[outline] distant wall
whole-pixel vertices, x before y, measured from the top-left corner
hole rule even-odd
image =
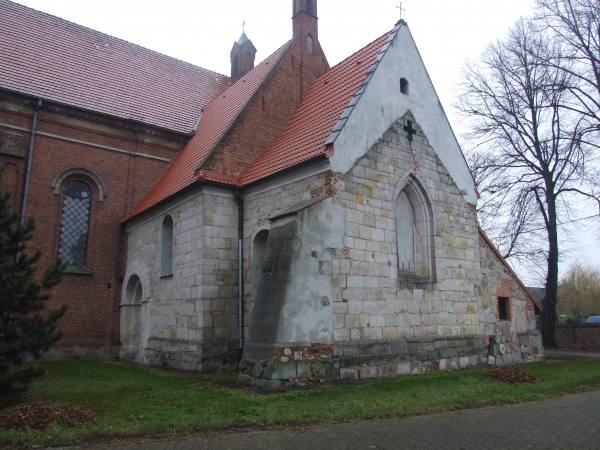
[[[579,343],[584,343],[600,345],[600,324],[565,324],[565,325],[556,325],[556,340],[559,346],[564,346]]]

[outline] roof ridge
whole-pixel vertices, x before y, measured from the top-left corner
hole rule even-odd
[[[315,81],[326,75],[333,70],[339,66],[340,66],[368,47],[384,37],[385,36],[390,34],[393,30],[394,29],[392,29],[373,40],[368,43],[335,65],[333,66],[327,71],[315,79]]]
[[[92,32],[109,38],[138,48],[161,57],[167,58],[171,60],[186,64],[194,68],[201,69],[212,74],[222,76],[228,79],[232,79],[229,76],[197,65],[169,55],[157,51],[129,41],[125,39],[117,37],[89,27],[84,25],[79,24],[72,21],[22,4],[11,0],[0,0],[0,4],[3,3],[16,5],[21,8],[23,8],[38,14],[70,24],[83,30],[87,30]]]

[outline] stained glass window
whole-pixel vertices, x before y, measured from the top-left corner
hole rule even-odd
[[[66,184],[64,188],[58,251],[58,255],[64,263],[75,266],[84,266],[86,262],[87,244],[88,239],[90,214],[92,194],[91,189],[86,183],[78,180],[74,180]]]

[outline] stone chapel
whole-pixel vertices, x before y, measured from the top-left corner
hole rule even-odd
[[[245,33],[232,45],[230,77],[212,72],[6,0],[0,0],[0,163],[2,188],[13,191],[14,207],[38,223],[33,246],[44,251],[43,265],[59,255],[69,266],[68,278],[53,292],[53,306],[66,303],[71,307],[59,325],[66,336],[46,357],[114,358],[193,371],[238,370],[240,382],[268,388],[301,382],[319,382],[413,374],[542,360],[542,340],[536,328],[535,313],[540,307],[479,226],[475,209],[479,193],[406,23],[400,20],[391,30],[331,68],[319,43],[317,0],[292,0],[292,38],[260,63],[255,64],[256,49]]]

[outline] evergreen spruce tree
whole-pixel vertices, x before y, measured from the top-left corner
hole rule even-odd
[[[27,388],[28,380],[17,379],[9,373],[10,366],[21,362],[27,354],[36,357],[48,350],[62,335],[56,331],[56,324],[67,308],[66,304],[56,311],[45,311],[45,303],[50,298],[49,290],[64,278],[65,266],[57,259],[44,273],[39,280],[36,276],[36,264],[42,255],[38,250],[30,257],[26,252],[26,245],[32,238],[35,227],[34,220],[30,217],[22,226],[19,221],[19,215],[13,211],[9,200],[12,193],[0,191],[0,395]]]

